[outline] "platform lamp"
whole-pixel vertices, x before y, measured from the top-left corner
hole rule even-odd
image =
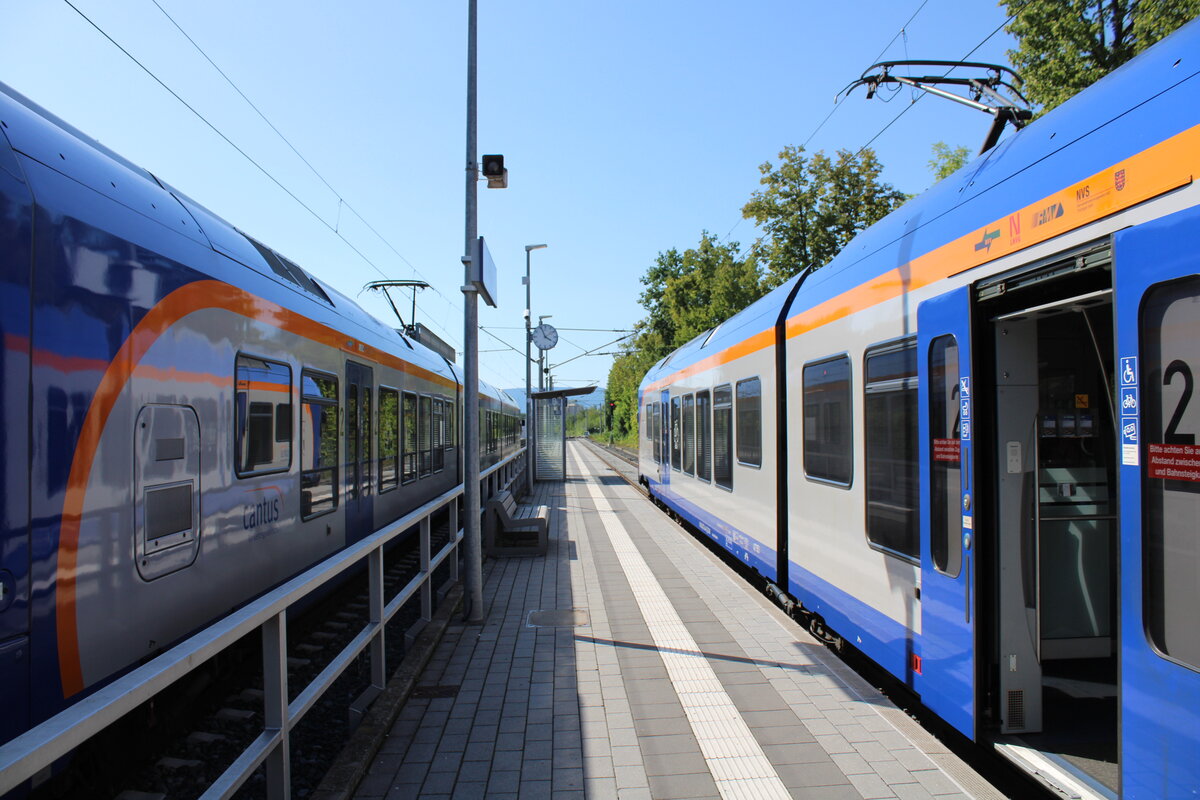
[[[525,392],[526,408],[526,458],[527,486],[532,492],[534,481],[533,460],[531,448],[534,430],[533,422],[534,416],[534,405],[531,395],[532,388],[531,377],[532,362],[531,353],[532,332],[531,327],[531,287],[530,274],[531,251],[546,248],[547,244],[531,244],[525,246],[526,258],[526,274],[524,278],[524,283],[526,287],[526,307],[524,311],[524,318],[526,334]]]

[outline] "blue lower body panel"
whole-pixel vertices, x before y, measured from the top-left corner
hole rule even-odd
[[[810,612],[820,615],[828,626],[890,673],[907,684],[912,685],[911,665],[916,646],[911,629],[885,615],[809,571],[790,559],[787,591]],[[651,493],[693,526],[711,538],[721,547],[771,581],[777,582],[776,549],[672,492],[669,487],[650,478],[648,482]]]

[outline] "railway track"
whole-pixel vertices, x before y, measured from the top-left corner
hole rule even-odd
[[[637,454],[625,448],[613,445],[607,445],[590,438],[585,437],[581,437],[581,441],[585,441],[592,446],[632,467],[636,468],[637,464]]]

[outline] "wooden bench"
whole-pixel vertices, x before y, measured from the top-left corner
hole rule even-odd
[[[518,505],[512,491],[504,490],[488,500],[485,507],[486,517],[484,551],[488,556],[544,555],[548,549],[549,509],[546,505]]]

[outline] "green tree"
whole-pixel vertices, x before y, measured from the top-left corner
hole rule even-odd
[[[930,169],[938,181],[950,176],[968,162],[970,158],[970,149],[964,145],[956,147],[951,147],[944,142],[938,141],[932,145],[932,158],[927,162]]]
[[[764,293],[756,260],[753,256],[741,259],[737,242],[721,243],[709,232],[703,231],[698,246],[681,252],[674,248],[660,253],[641,280],[645,288],[638,299],[649,314],[642,324],[644,334],[652,334],[656,337],[645,342],[663,348],[662,355],[742,309]]]
[[[663,348],[655,334],[643,332],[622,348],[621,354],[616,357],[609,372],[605,396],[605,403],[615,403],[610,408],[613,431],[618,439],[627,439],[636,435],[638,428],[638,413],[637,394],[638,388],[647,371],[672,348]]]
[[[616,403],[612,408],[613,428],[619,438],[637,433],[637,389],[646,372],[666,354],[736,313],[760,297],[765,291],[755,257],[742,258],[738,242],[723,243],[705,230],[697,246],[681,252],[674,248],[659,254],[642,279],[644,289],[639,298],[648,315],[637,327],[638,334],[624,345],[609,374],[605,402]]]
[[[1018,47],[1008,53],[1012,64],[1025,80],[1023,93],[1044,111],[1054,108],[1200,14],[1200,0],[1001,0],[1007,11],[1014,19],[1006,28],[1017,39]]]
[[[755,258],[739,258],[740,245],[736,242],[722,243],[705,230],[698,245],[681,253],[674,249],[661,253],[643,281],[647,288],[639,298],[649,313],[649,329],[661,335],[669,350],[679,346],[744,308],[763,294],[759,272]]]
[[[819,267],[827,263],[856,235],[903,203],[908,196],[880,180],[882,166],[871,149],[865,148],[858,153],[839,149],[835,161],[819,151],[809,158],[801,146],[788,146],[780,153],[778,166],[767,162],[760,166],[762,188],[754,193],[742,209],[743,216],[754,220],[765,232],[762,247],[766,261],[765,288],[773,288],[808,266]]]

